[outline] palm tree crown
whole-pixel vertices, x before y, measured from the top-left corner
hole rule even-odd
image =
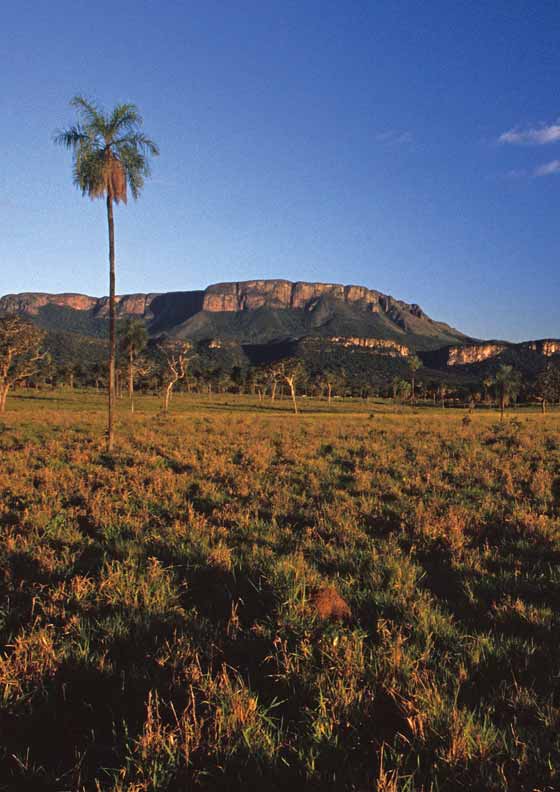
[[[74,154],[74,183],[83,193],[91,198],[109,197],[117,203],[127,203],[127,187],[136,200],[144,184],[144,179],[150,175],[149,156],[157,156],[159,152],[157,145],[141,131],[143,120],[136,106],[129,103],[116,105],[111,114],[106,114],[93,103],[81,96],[75,96],[70,103],[78,112],[79,122],[55,134],[54,142],[72,150]]]

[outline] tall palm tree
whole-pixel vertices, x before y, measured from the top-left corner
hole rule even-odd
[[[136,106],[128,103],[116,105],[110,113],[105,113],[95,103],[77,95],[71,102],[78,115],[78,123],[56,133],[54,139],[55,143],[73,151],[74,183],[81,191],[92,199],[106,198],[109,239],[109,308],[110,342],[108,387],[108,414],[107,451],[112,452],[114,441],[115,374],[116,349],[115,254],[113,204],[127,203],[127,187],[135,200],[139,197],[145,178],[150,175],[149,157],[158,155],[159,151],[155,143],[141,131],[143,120]]]

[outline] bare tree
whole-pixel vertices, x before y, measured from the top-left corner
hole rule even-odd
[[[303,377],[305,370],[301,361],[294,359],[292,359],[279,364],[277,369],[282,380],[288,385],[295,414],[299,413],[296,397],[296,385]]]
[[[165,360],[166,380],[164,395],[164,413],[168,412],[169,403],[173,389],[177,382],[185,378],[189,363],[193,356],[189,354],[192,348],[191,344],[186,341],[174,341],[168,340],[158,345],[158,348],[162,354]]]
[[[7,397],[10,388],[38,373],[41,361],[47,357],[47,353],[40,350],[45,335],[42,330],[16,316],[5,316],[0,318],[0,413],[5,412]]]

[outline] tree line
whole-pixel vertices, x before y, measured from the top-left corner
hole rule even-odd
[[[431,379],[418,357],[412,356],[407,359],[408,376],[396,376],[368,387],[342,366],[294,357],[259,365],[225,365],[207,354],[204,348],[197,349],[188,341],[165,338],[149,338],[145,323],[138,319],[128,319],[117,324],[119,339],[115,355],[114,374],[115,398],[127,399],[132,413],[135,407],[134,396],[137,391],[162,394],[162,409],[166,413],[175,389],[202,394],[253,394],[261,404],[272,403],[281,398],[289,398],[295,413],[299,412],[298,399],[302,397],[323,398],[329,405],[334,398],[359,397],[363,398],[378,397],[391,399],[395,404],[430,404],[441,407],[459,406],[471,409],[496,406],[503,416],[506,406],[517,403],[538,403],[544,413],[549,404],[560,403],[560,360],[553,358],[534,379],[525,377],[511,365],[501,364],[495,374],[467,384],[454,385],[442,379]],[[0,412],[5,412],[7,395],[11,388],[24,385],[31,388],[54,388],[58,387],[107,389],[111,369],[99,361],[56,362],[44,349],[45,332],[19,316],[0,316]]]

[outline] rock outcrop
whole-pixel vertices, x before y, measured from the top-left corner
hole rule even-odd
[[[340,337],[336,336],[328,339],[331,343],[349,348],[354,348],[373,349],[377,352],[393,357],[408,357],[410,353],[409,347],[390,340],[360,337]]]
[[[532,350],[544,355],[548,357],[560,353],[560,340],[548,339],[544,339],[540,340],[534,341],[527,343],[527,347]]]
[[[496,343],[479,343],[453,347],[449,348],[447,365],[452,366],[478,363],[500,354],[508,348],[508,344]]]
[[[0,298],[0,312],[12,314],[14,313],[23,314],[34,316],[38,314],[40,309],[50,304],[61,306],[66,306],[75,310],[90,310],[96,307],[99,302],[98,298],[90,297],[86,295],[71,293],[67,293],[55,295],[43,293],[22,293],[18,294],[11,294]]]
[[[539,340],[523,342],[516,344],[504,342],[491,342],[453,346],[448,349],[447,366],[469,365],[482,362],[499,355],[508,350],[529,351],[549,357],[556,354],[560,354],[560,340],[554,339],[543,339]]]

